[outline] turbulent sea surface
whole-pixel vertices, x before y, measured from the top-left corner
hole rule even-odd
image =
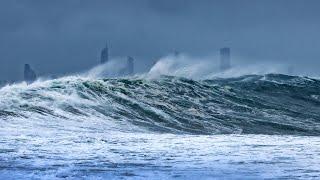
[[[81,178],[96,179],[208,179],[216,178],[237,179],[320,179],[320,80],[306,77],[290,76],[278,74],[268,74],[266,75],[250,75],[233,78],[197,80],[168,76],[164,76],[154,79],[147,79],[142,77],[105,79],[91,79],[74,76],[34,83],[30,85],[22,84],[10,85],[0,89],[0,179],[57,179],[62,178],[77,179]]]

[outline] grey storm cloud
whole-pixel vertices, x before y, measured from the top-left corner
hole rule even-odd
[[[154,60],[174,50],[178,50],[196,56],[210,55],[216,53],[218,48],[225,46],[231,46],[233,55],[249,59],[245,63],[264,61],[288,63],[300,68],[304,71],[317,72],[320,65],[320,26],[319,22],[320,14],[320,1],[316,0],[303,1],[299,0],[212,0],[107,0],[74,0],[60,1],[38,0],[27,1],[17,0],[1,0],[0,8],[0,79],[20,80],[22,75],[22,68],[25,63],[29,63],[40,73],[44,75],[83,71],[98,63],[100,51],[108,40],[111,56],[115,57],[131,55],[137,59],[137,66],[139,71],[144,71],[152,64]]]

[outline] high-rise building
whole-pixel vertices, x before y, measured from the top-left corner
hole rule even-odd
[[[132,75],[134,72],[134,59],[132,57],[128,56],[127,59],[127,71],[129,75]]]
[[[102,50],[100,59],[100,63],[103,64],[107,62],[108,62],[109,58],[109,52],[108,45],[106,42],[106,45],[104,49]]]
[[[36,74],[31,68],[29,64],[25,64],[24,69],[24,81],[28,82],[26,83],[31,83],[35,81],[37,77]]]
[[[220,51],[220,70],[222,71],[229,70],[227,69],[231,68],[230,57],[230,48],[226,47],[225,48],[221,48]]]

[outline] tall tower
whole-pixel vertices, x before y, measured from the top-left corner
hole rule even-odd
[[[127,59],[127,71],[129,75],[132,75],[134,72],[134,59],[132,57],[128,56]]]
[[[220,70],[222,71],[229,70],[227,69],[231,68],[230,61],[230,48],[226,47],[222,48],[220,50]]]
[[[36,74],[31,68],[29,64],[25,64],[24,69],[24,82],[25,80],[28,84],[34,82],[36,79],[37,78]]]
[[[109,58],[109,54],[108,45],[106,42],[106,45],[104,49],[102,50],[100,59],[100,63],[103,64],[107,62],[108,62]]]

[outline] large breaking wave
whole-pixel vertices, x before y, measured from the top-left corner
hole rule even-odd
[[[91,79],[74,76],[34,83],[28,86],[24,84],[19,84],[3,87],[0,91],[0,120],[11,126],[21,123],[32,125],[36,124],[46,126],[46,128],[72,128],[80,131],[83,126],[87,128],[93,127],[94,131],[150,132],[158,133],[193,134],[283,134],[308,135],[320,135],[320,80],[311,78],[276,74],[269,74],[265,75],[249,75],[232,78],[227,78],[204,80],[194,80],[171,76],[163,76],[153,79],[147,79],[142,77],[97,79]],[[55,127],[57,123],[51,126],[53,121],[59,123],[62,127]]]

